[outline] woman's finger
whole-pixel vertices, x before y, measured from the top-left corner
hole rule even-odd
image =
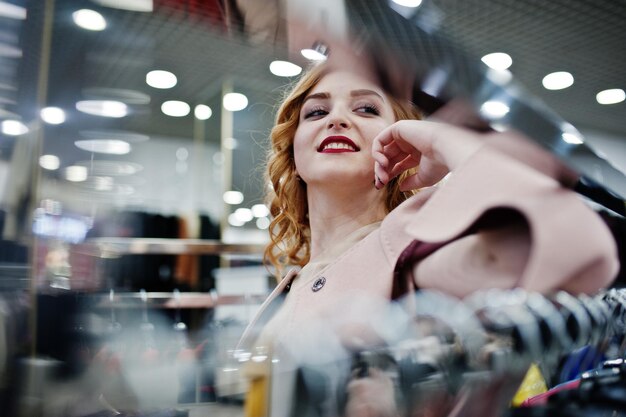
[[[372,147],[383,152],[384,146],[396,141],[405,142],[427,157],[434,159],[447,166],[451,170],[456,168],[483,144],[480,135],[465,129],[442,123],[426,121],[408,120],[403,120],[395,123],[382,131],[375,139]]]
[[[393,166],[389,173],[390,178],[393,178],[399,175],[406,170],[418,166],[419,160],[416,161],[413,157],[408,156],[399,162],[393,165]]]

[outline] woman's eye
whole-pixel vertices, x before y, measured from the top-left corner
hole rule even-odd
[[[307,119],[313,117],[317,117],[326,115],[328,113],[323,109],[318,109],[320,108],[316,109],[313,109],[305,113],[304,118]]]
[[[355,110],[357,112],[377,115],[381,114],[377,107],[371,104],[368,104],[357,107]]]

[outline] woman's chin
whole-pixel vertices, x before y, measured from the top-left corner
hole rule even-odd
[[[365,174],[362,172],[357,173],[353,171],[343,169],[337,169],[332,172],[325,172],[324,175],[319,175],[305,180],[308,188],[317,187],[326,189],[330,188],[354,190],[358,190],[374,188],[373,182],[374,174],[373,170]]]

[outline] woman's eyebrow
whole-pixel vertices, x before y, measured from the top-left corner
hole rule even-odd
[[[372,90],[366,89],[357,89],[359,90],[354,90],[349,93],[353,97],[372,95],[379,97],[381,100],[385,101],[383,97],[378,93]]]
[[[385,100],[380,94],[375,91],[367,89],[359,89],[357,90],[353,90],[349,93],[351,97],[357,97],[364,96],[373,95],[379,98],[384,102]],[[311,99],[328,99],[332,96],[327,92],[318,92],[320,93],[315,93],[308,96],[304,99],[303,103]]]
[[[329,99],[330,97],[330,93],[325,92],[321,92],[319,93],[315,93],[308,96],[304,99],[303,103],[311,99]]]

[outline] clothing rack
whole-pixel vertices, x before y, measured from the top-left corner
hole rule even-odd
[[[569,364],[564,357],[587,348],[595,354],[585,353],[581,362],[592,369],[605,366],[612,360],[611,370],[592,374],[604,384],[619,384],[626,393],[626,289],[612,289],[593,296],[583,294],[576,296],[563,292],[546,296],[521,290],[492,290],[475,293],[462,301],[437,292],[420,291],[401,300],[387,311],[375,311],[376,315],[384,315],[371,322],[377,325],[370,330],[376,343],[367,347],[344,345],[344,351],[333,360],[313,366],[309,358],[319,347],[311,346],[309,351],[297,355],[292,416],[300,415],[321,416],[329,415],[345,406],[347,399],[345,387],[357,376],[368,377],[372,369],[382,370],[393,382],[401,415],[411,415],[428,410],[436,415],[499,416],[511,413],[510,403],[531,364],[537,364],[548,380]],[[626,412],[626,397],[619,406],[611,403],[604,409]],[[592,378],[590,369],[584,369],[581,364],[580,378]],[[607,371],[615,380],[607,381]],[[316,404],[307,403],[307,399],[315,399]],[[596,357],[604,358],[600,364]],[[323,402],[326,408],[318,407]]]

